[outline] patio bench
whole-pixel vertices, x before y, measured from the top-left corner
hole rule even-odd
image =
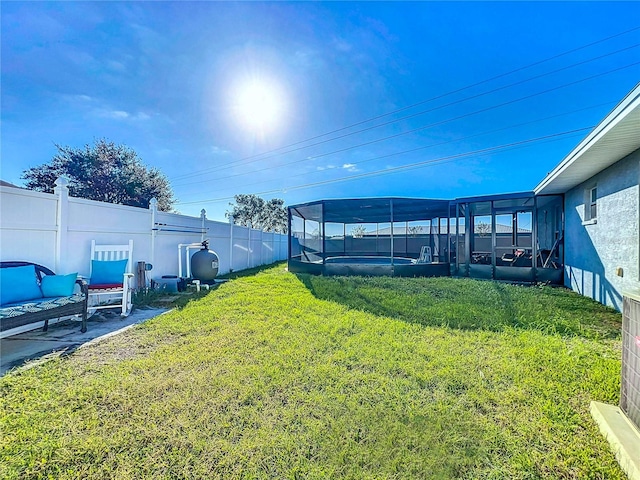
[[[88,303],[88,288],[86,282],[75,278],[76,274],[66,275],[56,275],[46,267],[31,262],[11,261],[9,262],[0,262],[0,333],[21,326],[44,321],[43,331],[47,331],[49,319],[73,315],[81,315],[82,323],[81,331],[86,332],[87,311]]]

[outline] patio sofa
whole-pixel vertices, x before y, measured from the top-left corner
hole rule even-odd
[[[56,275],[46,267],[30,262],[15,261],[11,262],[0,262],[0,333],[21,326],[44,321],[43,331],[47,331],[50,319],[73,315],[80,315],[82,320],[81,332],[86,332],[87,311],[88,305],[88,288],[86,282],[77,279],[77,274],[65,275]]]

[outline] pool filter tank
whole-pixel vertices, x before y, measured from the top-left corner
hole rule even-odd
[[[190,259],[191,273],[192,278],[199,280],[204,283],[213,282],[218,273],[219,267],[219,259],[216,253],[208,248],[208,241],[206,240],[202,242],[202,249],[193,254]]]

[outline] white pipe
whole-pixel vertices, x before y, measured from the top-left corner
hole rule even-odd
[[[206,210],[202,208],[201,213],[201,243],[204,242],[205,238],[206,226]]]
[[[186,278],[191,278],[190,261],[189,250],[193,248],[201,249],[203,243],[191,243],[189,244],[178,244],[178,249],[179,271],[178,276],[182,278],[182,256],[181,249],[185,246],[186,264]]]

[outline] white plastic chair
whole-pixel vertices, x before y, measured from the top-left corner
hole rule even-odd
[[[91,260],[102,261],[107,261],[128,260],[126,266],[121,283],[115,284],[92,285],[91,280],[92,270],[89,279],[89,309],[94,311],[99,309],[112,308],[119,303],[121,306],[121,315],[124,317],[128,316],[132,308],[132,282],[134,275],[132,271],[133,267],[132,255],[133,253],[133,240],[129,240],[128,244],[118,245],[97,245],[94,239],[92,240],[91,247]]]

